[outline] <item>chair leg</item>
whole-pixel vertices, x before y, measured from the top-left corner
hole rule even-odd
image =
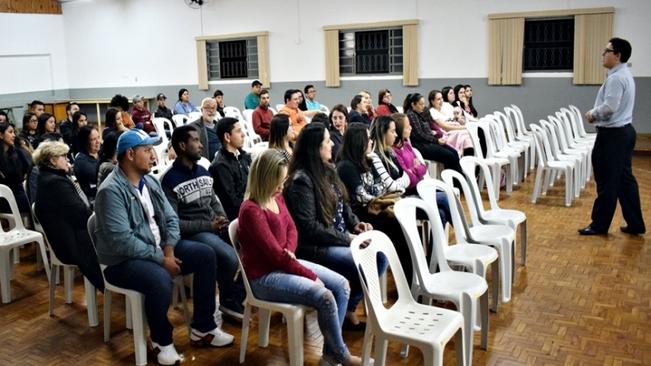
[[[284,314],[287,320],[288,341],[289,349],[290,366],[299,366],[303,365],[303,320],[304,318],[302,310],[289,312]]]
[[[504,303],[509,302],[511,297],[512,279],[512,272],[511,249],[506,243],[502,243],[499,247],[500,263],[500,268],[502,280],[502,296],[501,301]]]
[[[145,333],[144,312],[143,300],[142,295],[139,295],[137,299],[129,299],[131,304],[131,314],[133,322],[134,350],[135,351],[136,365],[147,365],[147,349]]]
[[[135,305],[131,303],[129,296],[125,296],[125,306],[126,324],[126,328],[132,330],[133,328],[132,307]]]
[[[183,281],[180,281],[180,282],[177,287],[180,295],[183,314],[184,319],[187,327],[188,328],[188,332],[190,335],[192,331],[191,328],[191,320],[189,311],[188,306],[187,297]]]
[[[247,302],[245,306],[242,323],[241,340],[239,360],[240,363],[244,363],[245,359],[246,351],[247,347],[249,330],[250,320],[252,309],[251,305]]]
[[[19,264],[20,262],[20,248],[22,247],[16,247],[12,249],[13,257],[13,264]]]
[[[463,314],[464,320],[464,331],[466,360],[470,363],[472,359],[473,347],[474,334],[475,314],[475,310],[474,306],[475,300],[467,293],[462,293],[461,296],[460,302],[457,306],[459,312]]]
[[[488,300],[488,290],[480,297],[480,302],[479,306],[481,315],[481,341],[480,346],[482,350],[487,350],[487,346],[489,326],[488,307],[489,309]]]
[[[258,345],[261,347],[267,347],[269,342],[269,337],[270,317],[271,313],[270,310],[266,309],[259,308],[258,311],[259,322],[258,326],[259,330],[259,334]]]
[[[51,275],[50,270],[50,266],[49,261],[47,256],[47,252],[44,241],[43,242],[42,236],[41,238],[37,240],[37,244],[40,250],[41,255],[43,260],[43,265],[46,272],[46,276],[49,282],[49,279]]]
[[[375,340],[375,361],[374,365],[377,366],[381,366],[385,365],[386,361],[386,353],[388,345],[388,341],[376,335]]]
[[[455,335],[455,346],[456,354],[457,366],[463,366],[470,365],[470,361],[466,360],[466,354],[464,350],[466,346],[465,341],[464,330],[461,326]],[[442,362],[442,356],[443,350],[440,350],[440,358]],[[443,363],[439,363],[440,366]]]
[[[73,300],[73,296],[74,280],[75,271],[74,267],[70,266],[63,266],[64,278],[64,284],[65,304],[71,304]]]
[[[0,249],[0,265],[2,273],[0,273],[0,289],[2,297],[2,303],[11,303],[11,278],[12,268],[13,264],[10,258],[10,254],[8,250],[4,250]]]
[[[104,294],[104,306],[103,310],[104,330],[104,342],[109,342],[110,338],[111,318],[111,307],[112,293],[109,289],[105,289]]]
[[[372,327],[369,321],[367,319],[367,323],[364,336],[362,347],[362,365],[368,365],[370,361],[370,357],[372,349],[373,336]]]
[[[98,317],[96,299],[96,289],[85,276],[84,278],[84,284],[86,301],[87,311],[89,326],[94,327],[98,326]]]
[[[540,166],[536,169],[536,174],[534,184],[534,190],[533,190],[531,202],[535,204],[537,200],[541,193],[541,190],[544,167]]]
[[[498,310],[499,298],[500,276],[500,271],[498,263],[494,262],[491,266],[492,278],[492,305],[491,310],[496,314]]]
[[[527,221],[526,219],[519,225],[520,227],[520,231],[521,239],[520,237],[521,249],[521,264],[526,267],[527,245]]]
[[[432,346],[429,347],[424,347],[420,350],[423,356],[423,365],[442,365],[442,357],[438,357],[441,359],[439,360],[435,360],[435,355],[436,353],[433,348]]]
[[[53,316],[54,314],[55,289],[56,286],[55,281],[55,276],[51,276],[49,282],[49,316]],[[58,272],[58,266],[53,265],[53,269],[56,268],[55,270]]]

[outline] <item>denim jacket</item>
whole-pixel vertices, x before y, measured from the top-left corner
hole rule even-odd
[[[96,233],[97,239],[96,248],[100,263],[107,265],[114,265],[129,259],[142,259],[162,263],[164,255],[162,249],[156,244],[136,188],[131,185],[124,173],[118,166],[105,180],[97,194],[95,204],[95,211],[97,219]],[[161,246],[168,245],[175,246],[180,238],[178,217],[167,200],[159,182],[152,176],[146,175],[143,180],[148,189],[155,212],[155,219],[160,231],[161,241]]]

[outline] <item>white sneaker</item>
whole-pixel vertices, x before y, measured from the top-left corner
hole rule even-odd
[[[234,336],[225,332],[218,327],[207,333],[200,332],[196,329],[192,329],[191,334],[191,344],[194,346],[204,347],[205,346],[220,347],[232,344],[234,340]]]
[[[169,345],[165,346],[161,346],[153,341],[152,346],[154,352],[157,356],[157,360],[160,365],[174,365],[178,362],[183,362],[183,356],[179,355],[174,346],[173,343]]]

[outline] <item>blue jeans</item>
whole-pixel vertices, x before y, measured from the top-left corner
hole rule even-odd
[[[351,291],[347,307],[347,311],[354,312],[364,296],[359,277],[352,255],[350,247],[339,246],[305,247],[313,250],[303,250],[299,245],[298,255],[302,258],[324,266],[336,272],[349,280]],[[384,273],[388,265],[385,255],[378,256],[378,269],[380,274]]]
[[[172,344],[172,336],[173,328],[167,316],[168,309],[172,298],[173,280],[170,274],[159,264],[153,261],[138,259],[131,259],[115,265],[109,266],[103,271],[107,281],[117,286],[141,292],[144,296],[144,305],[146,317],[150,328],[151,340],[162,346]],[[181,268],[182,274],[194,273],[193,285],[194,291],[194,312],[191,327],[201,332],[207,332],[217,328],[214,320],[215,304],[215,255],[209,247],[188,241],[180,240],[175,247],[174,253],[176,257],[182,261]]]
[[[447,222],[451,222],[451,216],[449,204],[447,197],[445,193],[446,192],[438,191],[436,193],[436,201],[439,213],[442,223],[444,227]]]
[[[308,278],[283,272],[272,272],[250,282],[252,290],[256,297],[263,300],[304,305],[317,309],[319,327],[324,337],[324,355],[332,357],[340,363],[350,358],[350,353],[343,340],[341,331],[346,311],[345,306],[349,300],[350,288],[346,279],[333,271],[320,265],[303,260],[299,260],[301,264],[313,271],[323,283],[325,287],[319,285],[314,281]]]
[[[219,287],[220,295],[220,303],[230,309],[237,311],[241,311],[243,301],[245,297],[245,292],[241,278],[236,281],[234,279],[238,269],[238,262],[237,255],[233,247],[216,234],[209,232],[202,232],[188,238],[187,240],[192,242],[206,245],[212,249],[216,258],[216,276]]]

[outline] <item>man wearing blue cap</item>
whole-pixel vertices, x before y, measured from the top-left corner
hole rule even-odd
[[[233,343],[233,336],[224,332],[216,326],[214,319],[216,262],[214,252],[207,246],[180,239],[178,217],[168,202],[158,181],[148,174],[156,159],[153,145],[159,142],[158,138],[149,137],[143,130],[129,130],[121,135],[117,144],[118,167],[106,178],[97,195],[95,207],[97,222],[97,252],[100,263],[108,266],[103,270],[107,281],[115,285],[141,292],[145,298],[145,311],[150,329],[152,345],[157,354],[158,362],[163,365],[171,365],[182,359],[175,349],[172,338],[173,328],[166,315],[172,298],[173,278],[180,274],[194,273],[194,313],[192,322],[191,344],[201,346],[224,346]]]

